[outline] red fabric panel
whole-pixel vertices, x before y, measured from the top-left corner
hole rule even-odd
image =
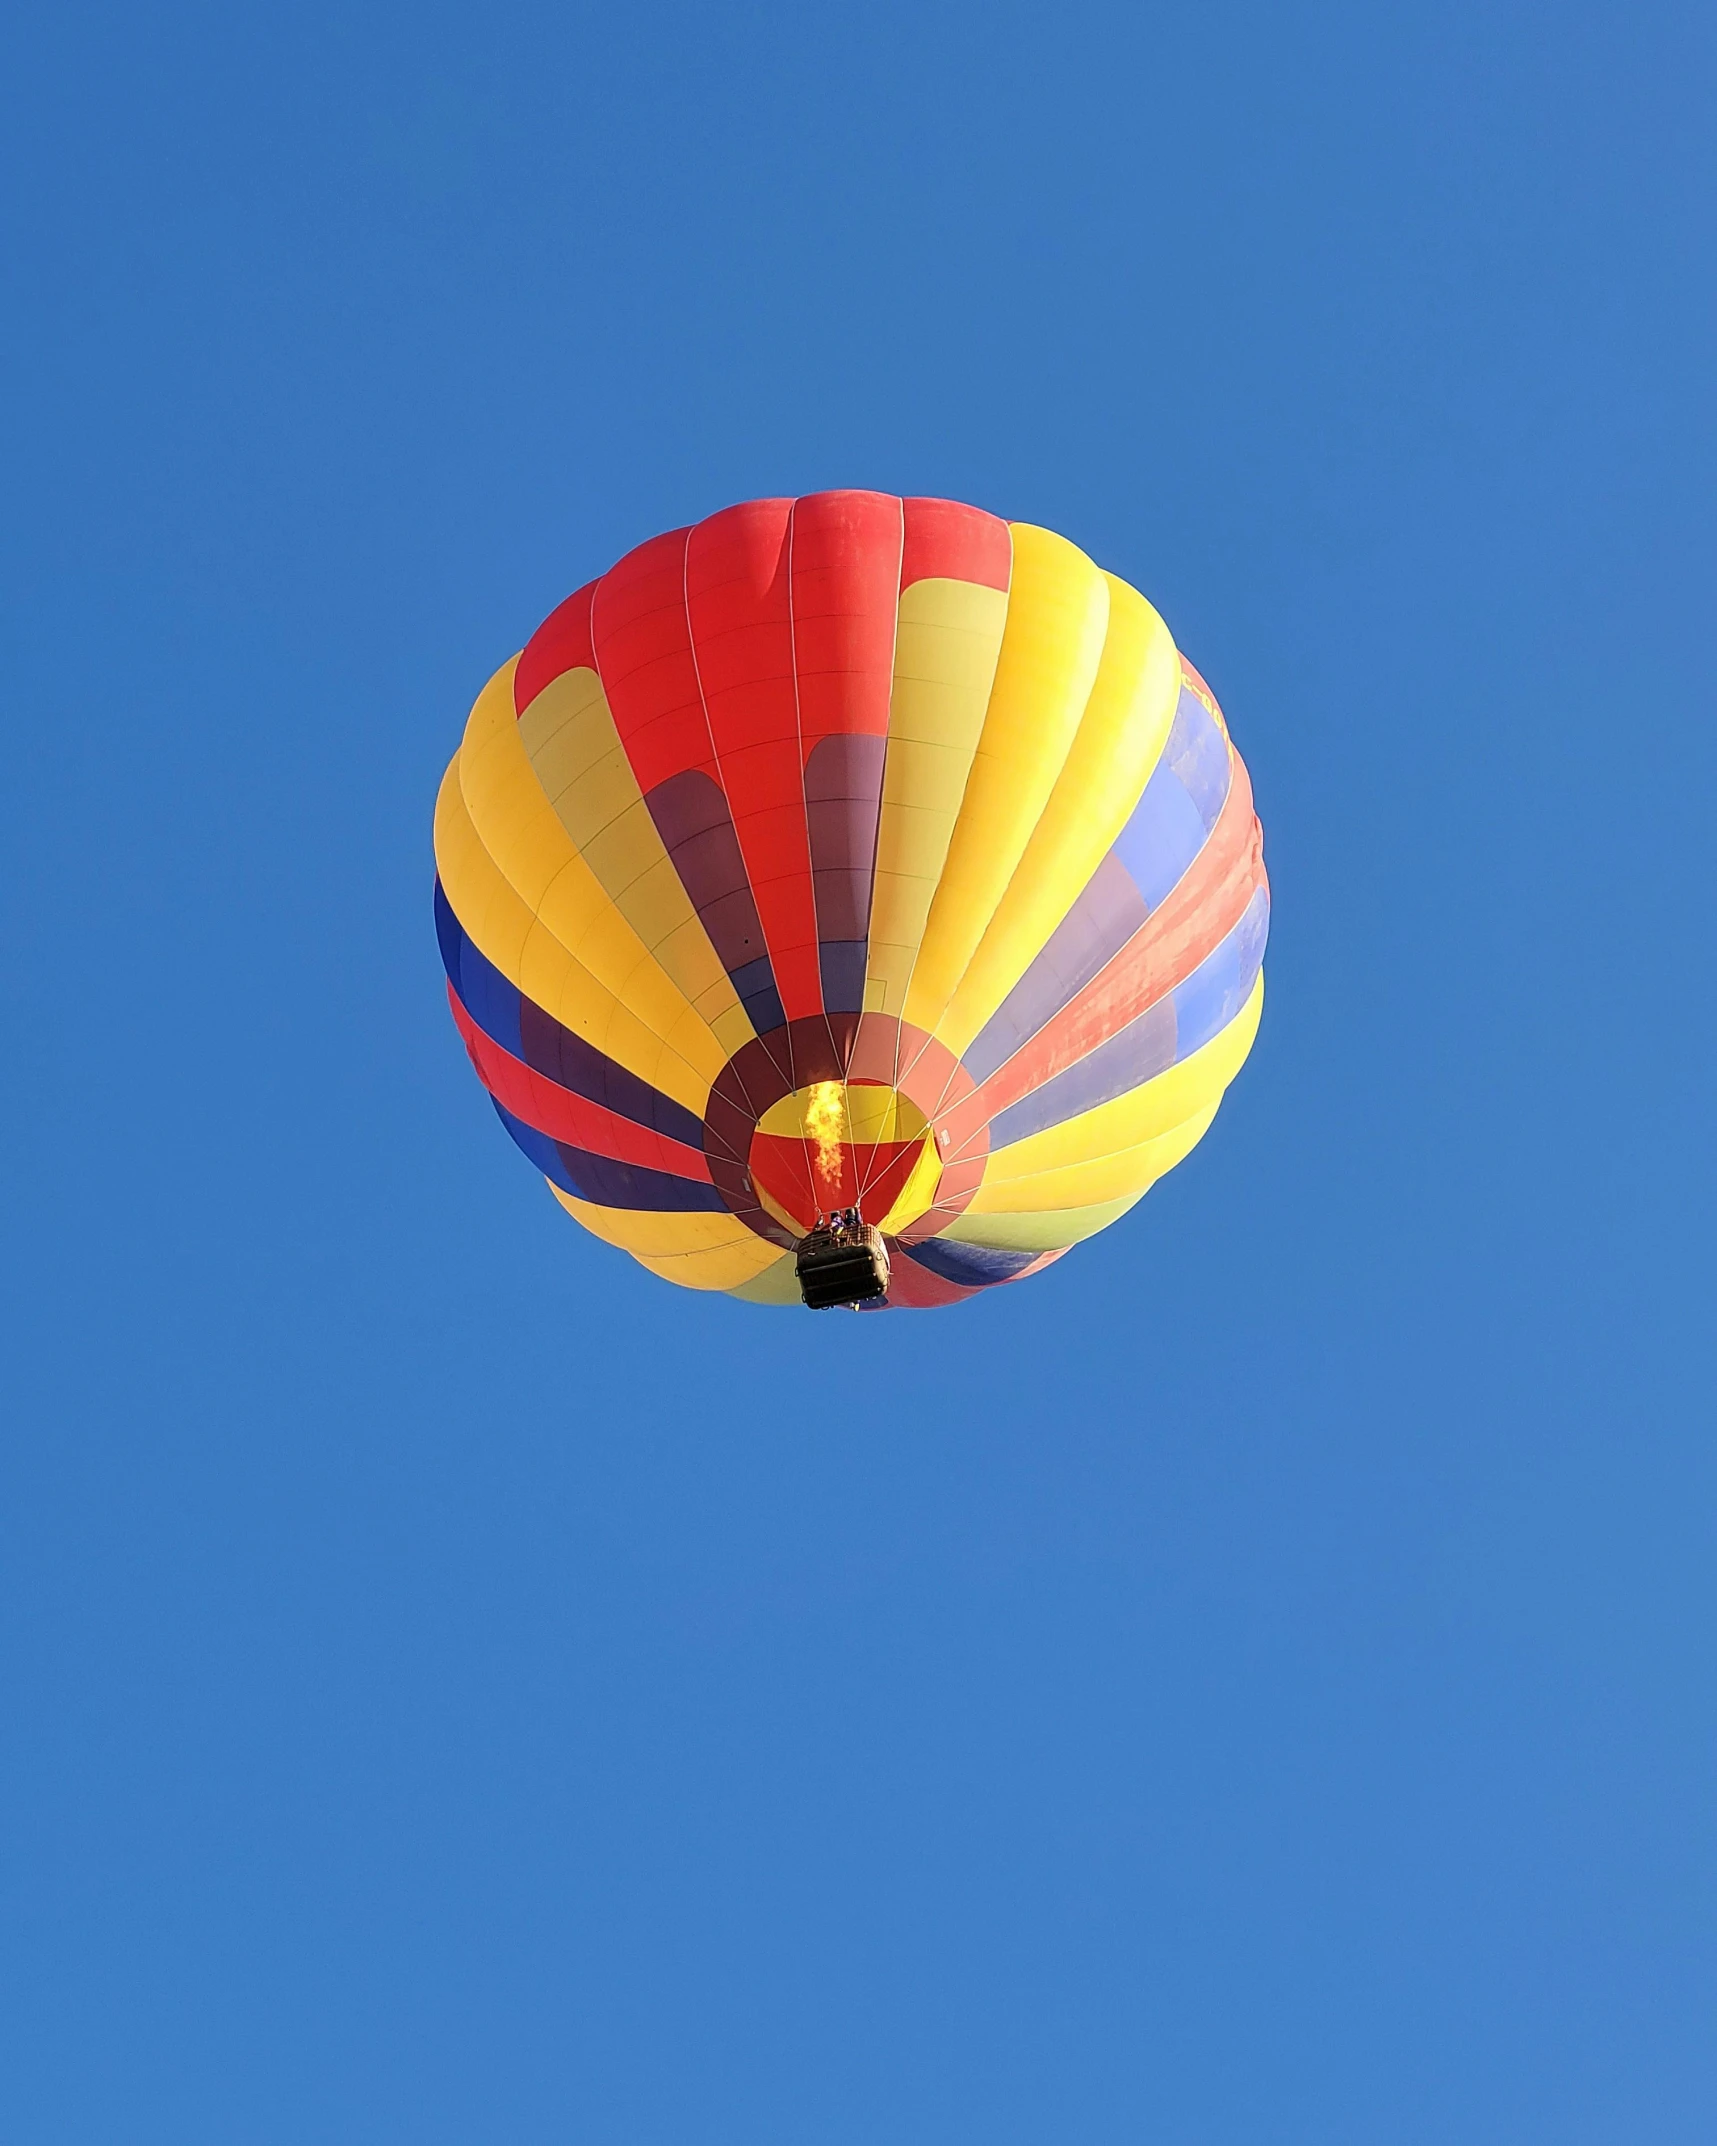
[[[834,1203],[820,1191],[806,1144],[800,1139],[756,1134],[750,1144],[747,1165],[751,1181],[768,1194],[777,1207],[794,1218],[801,1232],[810,1230],[818,1213]]]
[[[796,502],[791,523],[791,599],[803,765],[821,739],[836,733],[887,736],[902,546],[902,502],[889,495],[847,490],[813,495]]]
[[[665,779],[693,768],[716,774],[686,613],[685,584],[689,530],[679,530],[649,541],[622,559],[596,584],[591,622],[594,651],[617,728],[642,793],[647,794]]]
[[[944,1161],[933,1206],[902,1230],[902,1239],[909,1242],[936,1236],[965,1211],[981,1185],[988,1156],[988,1121],[974,1135],[976,1148],[957,1160]]]
[[[818,1213],[826,1214],[838,1207],[861,1205],[865,1218],[873,1221],[890,1210],[909,1177],[921,1145],[921,1141],[847,1144],[840,1149],[840,1173],[831,1181],[818,1169],[814,1144],[799,1136],[757,1134],[752,1139],[748,1163],[753,1177],[783,1209],[793,1214],[806,1230],[812,1226]]]
[[[1220,717],[1220,712],[1215,697],[1207,683],[1183,653],[1180,657],[1180,664],[1183,675],[1194,691]]]
[[[772,500],[748,503],[711,517],[692,530],[685,560],[686,611],[715,755],[761,922],[777,990],[789,1021],[820,1014],[822,1003],[793,648],[789,548],[793,502]]]
[[[983,1293],[979,1289],[957,1285],[919,1265],[899,1240],[889,1240],[890,1278],[887,1300],[889,1306],[899,1308],[936,1308],[960,1302]]]
[[[1011,582],[1012,538],[1007,524],[995,516],[959,503],[939,499],[909,498],[904,501],[904,544],[899,586],[904,590],[916,581],[929,578],[957,579],[1007,592]]]
[[[960,1155],[990,1119],[1107,1040],[1188,976],[1238,921],[1257,886],[1263,882],[1262,837],[1244,764],[1235,754],[1229,794],[1210,837],[1181,881],[1107,966],[1063,1011],[962,1103],[944,1114],[940,1122],[950,1131],[949,1152]]]
[[[514,679],[515,711],[521,714],[544,687],[569,670],[578,667],[597,667],[591,633],[591,605],[597,583],[592,581],[558,606],[535,632],[521,654]]]
[[[707,1183],[712,1179],[704,1154],[566,1089],[521,1062],[478,1028],[449,984],[448,995],[454,1018],[479,1078],[490,1094],[516,1117],[555,1140],[619,1161]]]

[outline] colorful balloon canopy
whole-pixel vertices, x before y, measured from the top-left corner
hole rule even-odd
[[[480,694],[440,792],[435,825],[437,921],[455,1023],[503,1124],[572,1217],[667,1280],[760,1303],[797,1303],[794,1248],[825,1214],[855,1207],[884,1233],[890,1306],[937,1307],[1034,1273],[1122,1215],[1203,1136],[1258,1027],[1269,898],[1249,780],[1214,699],[1146,599],[1056,534],[948,501],[838,492],[744,504],[643,544],[560,606]]]

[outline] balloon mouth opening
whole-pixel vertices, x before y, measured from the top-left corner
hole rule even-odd
[[[898,1208],[903,1191],[922,1161],[930,1128],[923,1109],[893,1087],[877,1082],[829,1079],[810,1083],[781,1098],[764,1115],[753,1132],[747,1162],[753,1184],[777,1218],[798,1237],[829,1225],[835,1216],[850,1214],[861,1224],[881,1223]]]

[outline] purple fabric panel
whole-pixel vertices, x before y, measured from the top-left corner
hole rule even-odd
[[[862,1011],[877,833],[886,744],[885,737],[844,733],[825,737],[813,749],[806,764],[805,781],[811,865],[819,939],[820,982],[826,1011],[856,1013]]]
[[[1172,1065],[1177,1058],[1178,1040],[1174,998],[1171,992],[1085,1057],[997,1116],[990,1126],[991,1151],[1018,1141],[1129,1091]]]
[[[856,1014],[863,1012],[863,996],[868,957],[868,939],[852,941],[822,941],[819,948],[820,976],[825,1010],[830,1013]]]
[[[609,1058],[528,999],[521,999],[518,1056],[528,1067],[570,1091],[586,1097],[624,1117],[696,1148],[702,1145],[702,1124],[684,1107]]]
[[[1173,726],[1162,757],[1192,799],[1207,833],[1213,828],[1227,796],[1232,774],[1229,748],[1223,731],[1204,703],[1191,689],[1183,685]]]
[[[623,1162],[554,1141],[509,1112],[491,1096],[490,1101],[515,1143],[550,1181],[577,1198],[609,1207],[668,1212],[720,1211],[726,1204],[715,1185]]]
[[[1159,907],[1201,851],[1226,798],[1231,773],[1227,742],[1203,702],[1183,687],[1162,757],[1113,849],[1151,908]]]
[[[1183,1058],[1212,1039],[1238,1015],[1251,995],[1262,961],[1268,934],[1270,903],[1267,888],[1259,885],[1236,925],[1213,952],[1174,990],[1178,1035],[1177,1056]]]
[[[1044,948],[966,1052],[963,1061],[976,1082],[985,1080],[1098,974],[1146,920],[1148,908],[1129,874],[1112,849]]]
[[[725,795],[713,779],[702,770],[686,770],[657,785],[645,798],[653,820],[684,887],[729,975],[768,960],[764,936]]]
[[[855,941],[867,938],[886,741],[885,737],[841,734],[821,739],[810,755],[805,768],[805,790],[819,938],[824,941]]]
[[[1036,1251],[1003,1251],[947,1240],[933,1238],[913,1243],[909,1256],[941,1279],[965,1287],[986,1287],[1012,1280],[1042,1256]]]
[[[1085,1057],[997,1116],[990,1128],[992,1150],[1009,1145],[1131,1091],[1206,1044],[1236,1017],[1251,994],[1262,960],[1268,928],[1269,897],[1260,886],[1232,929],[1196,969],[1167,995]]]
[[[1090,982],[1177,885],[1206,842],[1228,792],[1232,772],[1226,738],[1202,701],[1183,685],[1161,757],[1124,828],[1065,920],[964,1056],[976,1081],[986,1079]]]

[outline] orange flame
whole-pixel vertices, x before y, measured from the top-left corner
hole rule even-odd
[[[813,1084],[805,1112],[805,1133],[816,1145],[818,1172],[829,1185],[838,1185],[842,1175],[841,1150],[845,1134],[845,1112],[842,1086],[838,1081],[828,1080]]]

